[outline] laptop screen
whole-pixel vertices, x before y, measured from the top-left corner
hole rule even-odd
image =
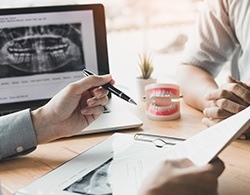
[[[0,96],[0,104],[48,99],[52,97],[69,83],[83,78],[82,69],[86,68],[98,73],[98,53],[96,39],[94,10],[90,7],[81,10],[78,5],[77,9],[71,6],[68,10],[67,6],[62,8],[58,7],[54,8],[44,8],[37,12],[38,8],[32,11],[29,9],[28,13],[21,9],[17,13],[5,14],[0,15],[0,87],[1,91]]]

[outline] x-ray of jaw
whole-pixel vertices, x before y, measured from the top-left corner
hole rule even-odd
[[[65,71],[73,71],[82,70],[84,62],[81,32],[81,23],[77,24],[66,24],[54,25],[34,26],[26,27],[6,28],[0,29],[0,78],[16,76],[23,76],[41,73],[60,72],[64,72],[64,68],[64,66],[70,66],[70,68],[65,69]],[[14,76],[12,71],[8,69],[14,69]]]

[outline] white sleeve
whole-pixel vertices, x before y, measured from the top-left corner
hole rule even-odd
[[[196,66],[202,68],[214,77],[216,77],[219,72],[224,64],[226,62],[231,59],[235,51],[238,42],[233,28],[232,28],[228,14],[229,5],[227,0],[205,0],[203,4],[202,10],[200,12],[194,31],[188,41],[184,53],[183,58],[181,61],[182,64],[187,64]]]

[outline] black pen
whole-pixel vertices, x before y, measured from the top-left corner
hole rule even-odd
[[[106,84],[102,86],[102,87],[108,90],[112,93],[128,102],[136,105],[138,104],[132,99],[121,91],[109,83]],[[86,77],[93,75],[95,75],[94,73],[86,69],[85,70],[84,68],[83,73]]]

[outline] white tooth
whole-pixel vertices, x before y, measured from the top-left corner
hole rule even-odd
[[[52,47],[46,47],[47,52],[48,51],[51,51],[52,49]]]
[[[19,55],[17,58],[17,63],[22,63],[24,58],[23,56]]]
[[[29,62],[30,60],[30,54],[27,54],[25,57],[24,62]]]
[[[62,59],[63,61],[66,57],[66,56],[64,52],[60,55],[62,55]]]
[[[18,62],[18,57],[14,57],[14,58],[13,60],[16,65]]]
[[[160,93],[159,90],[155,91],[155,95],[157,98],[160,94]]]
[[[60,59],[61,62],[64,58],[63,53],[59,53]]]
[[[161,95],[161,91],[159,90],[157,90],[157,96],[160,97]]]
[[[59,52],[55,51],[52,53],[55,60],[59,60],[60,56],[59,58]]]
[[[154,96],[154,92],[150,94],[150,99],[152,99],[156,96]]]

